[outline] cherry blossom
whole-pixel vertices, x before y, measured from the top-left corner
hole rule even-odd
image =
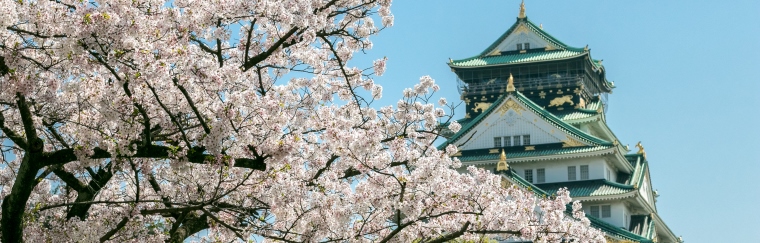
[[[473,240],[510,238],[554,242],[565,240],[601,242],[603,234],[591,227],[576,204],[573,213],[565,212],[570,200],[567,190],[547,199],[517,186],[503,186],[501,176],[472,167],[460,174],[461,163],[451,156],[458,150],[452,144],[441,151],[434,146],[444,123],[454,132],[462,126],[451,119],[454,106],[441,99],[437,107],[430,100],[439,87],[428,75],[406,91],[396,106],[372,107],[371,102],[382,97],[382,87],[372,79],[384,73],[387,59],[376,60],[365,68],[353,66],[352,58],[373,46],[370,37],[393,25],[390,0],[320,0],[208,1],[180,0],[48,1],[0,0],[0,137],[3,161],[0,167],[1,242],[180,242],[191,240],[228,242],[238,240],[300,242],[334,241],[351,242],[442,242],[453,239]]]

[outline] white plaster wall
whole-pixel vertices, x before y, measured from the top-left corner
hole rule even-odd
[[[649,186],[648,179],[649,178],[645,177],[643,182],[641,188],[639,188],[639,191],[645,200],[651,204],[653,204],[651,200],[650,194],[650,190]]]
[[[518,43],[530,43],[530,49],[539,48],[545,48],[548,43],[544,40],[535,34],[531,32],[521,32],[519,33],[514,33],[501,42],[497,47],[501,51],[513,51],[517,50],[516,45]]]
[[[499,111],[495,111],[481,121],[476,128],[461,137],[466,138],[473,137],[468,142],[459,148],[463,150],[494,148],[494,137],[498,137],[522,135],[530,135],[531,139],[531,144],[537,144],[558,143],[568,138],[567,134],[557,129],[534,113],[530,112],[527,108],[521,105],[523,110],[519,113],[511,109],[502,115]],[[500,104],[491,104],[494,105],[502,105]]]
[[[531,162],[510,164],[510,167],[515,169],[522,177],[525,169],[533,169],[534,177],[534,183],[537,183],[537,178],[536,169],[543,168],[546,170],[546,179],[545,183],[562,182],[568,182],[568,176],[567,166],[576,166],[576,181],[580,181],[580,165],[589,165],[589,180],[600,179],[604,179],[604,173],[606,162],[601,156],[597,157],[592,157],[572,159],[558,160]]]
[[[600,209],[600,215],[599,219],[618,227],[623,227],[628,229],[628,225],[626,225],[626,221],[630,222],[630,211],[627,207],[622,201],[616,202],[601,202],[603,203],[595,202],[583,202],[583,208],[584,212],[590,215],[590,207],[592,206],[611,205],[611,217],[607,218],[601,218],[601,206]],[[625,219],[628,218],[628,220]]]
[[[603,176],[609,181],[616,182],[617,178],[617,168],[613,166],[608,163],[605,163],[604,166],[602,173],[605,173]],[[609,178],[606,177],[606,173],[607,170],[610,171],[609,176]]]

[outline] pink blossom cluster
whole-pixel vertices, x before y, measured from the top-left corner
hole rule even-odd
[[[0,199],[2,203],[0,242],[142,242],[199,240],[221,242],[256,240],[294,242],[440,242],[449,239],[517,238],[551,242],[569,241],[602,242],[602,233],[590,227],[583,213],[565,214],[565,205],[571,202],[567,191],[560,191],[555,198],[542,198],[515,186],[503,187],[499,176],[471,167],[467,175],[456,172],[462,163],[450,157],[457,151],[453,145],[439,151],[434,145],[445,122],[453,132],[462,127],[451,119],[452,105],[441,99],[437,106],[429,100],[440,87],[428,75],[406,91],[397,105],[375,108],[369,105],[382,96],[382,88],[372,78],[385,72],[387,58],[379,59],[366,69],[348,65],[355,54],[372,47],[369,37],[394,24],[389,0],[316,0],[210,1],[180,0],[48,1],[0,0],[0,142],[3,157],[0,167]]]

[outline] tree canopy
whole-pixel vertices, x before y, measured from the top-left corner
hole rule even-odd
[[[439,151],[434,144],[444,123],[454,132],[462,127],[450,118],[455,105],[444,100],[430,101],[438,86],[427,76],[403,92],[405,97],[394,106],[373,107],[371,103],[382,96],[382,87],[373,80],[384,72],[386,59],[353,67],[352,57],[372,47],[370,37],[393,24],[390,0],[315,0],[209,1],[179,0],[52,1],[0,0],[0,146],[2,150],[0,242],[126,242],[241,241],[322,242],[443,242],[455,239],[476,240],[501,237],[554,242],[567,240],[603,242],[603,235],[591,226],[576,202],[570,215],[566,211],[570,195],[563,189],[555,197],[543,198],[516,186],[504,186],[498,175],[472,167],[464,175],[456,170],[463,165],[450,157],[458,151],[453,144]]]

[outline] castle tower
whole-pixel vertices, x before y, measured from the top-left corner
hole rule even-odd
[[[606,72],[601,60],[592,58],[590,48],[569,46],[546,32],[527,17],[522,3],[519,14],[512,26],[481,53],[465,59],[450,60],[448,64],[457,77],[461,96],[466,105],[466,117],[458,121],[463,128],[456,133],[448,132],[447,141],[438,148],[453,144],[461,151],[455,155],[466,166],[472,165],[491,170],[501,175],[510,183],[530,188],[538,194],[550,195],[565,187],[569,189],[572,199],[583,202],[583,208],[593,225],[606,233],[609,242],[682,242],[668,227],[657,213],[656,200],[657,194],[653,192],[647,157],[641,144],[637,145],[638,151],[631,151],[620,143],[605,121],[606,96],[616,87],[606,77]]]

